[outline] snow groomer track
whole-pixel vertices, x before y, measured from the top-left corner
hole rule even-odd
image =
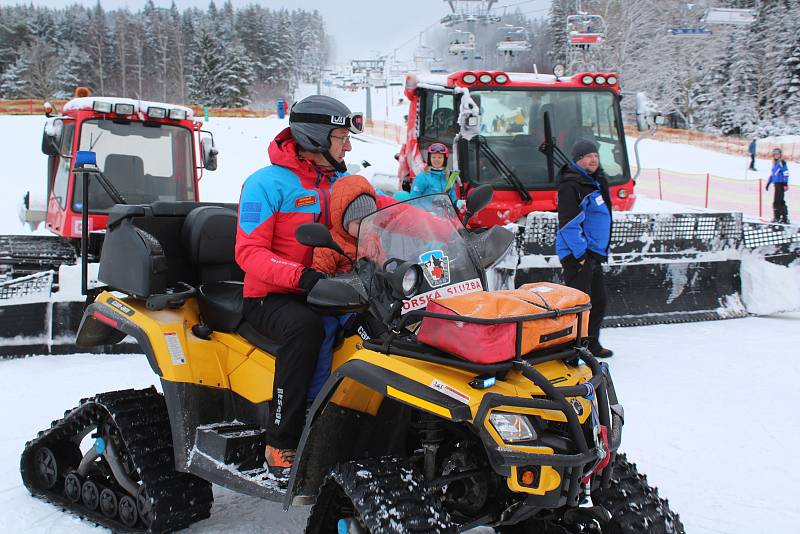
[[[631,326],[698,321],[742,317],[748,315],[742,296],[742,257],[754,255],[776,265],[787,266],[800,260],[800,229],[796,226],[769,224],[743,221],[741,213],[722,213],[644,214],[615,212],[611,243],[611,255],[605,269],[608,298],[605,326]],[[495,271],[503,286],[517,286],[534,281],[548,281],[561,282],[561,266],[554,253],[557,215],[553,213],[530,214],[524,227],[517,234],[517,254],[507,258]]]

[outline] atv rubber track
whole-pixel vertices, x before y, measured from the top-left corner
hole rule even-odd
[[[169,419],[163,397],[152,387],[145,390],[126,390],[99,394],[92,398],[82,400],[78,407],[66,412],[64,418],[52,422],[50,429],[39,432],[38,437],[26,443],[21,459],[21,472],[24,484],[32,494],[115,532],[168,532],[186,527],[195,522],[209,517],[213,499],[211,484],[201,478],[175,470]],[[64,476],[78,466],[71,465],[69,470],[59,474],[59,479],[50,491],[38,486],[34,463],[35,453],[42,445],[57,450],[75,442],[103,420],[109,415],[120,434],[151,503],[149,527],[144,525],[140,518],[133,528],[126,526],[118,518],[110,519],[97,510],[92,510],[84,506],[82,502],[74,503],[64,495]],[[119,485],[110,488],[120,495],[128,495]]]
[[[603,506],[611,513],[612,519],[609,526],[603,530],[604,534],[627,534],[638,533],[659,534],[685,534],[685,529],[678,515],[670,509],[668,501],[660,497],[656,488],[649,485],[646,476],[638,472],[636,464],[629,462],[624,454],[619,453],[614,463],[610,486],[593,493],[594,502]]]
[[[395,457],[384,457],[349,462],[338,466],[328,476],[320,489],[317,499],[310,513],[306,533],[323,534],[337,532],[336,525],[325,521],[330,518],[337,505],[337,491],[342,491],[351,502],[371,534],[412,534],[454,534],[457,530],[448,513],[440,503],[436,495],[427,486],[421,474],[412,469],[407,462]]]

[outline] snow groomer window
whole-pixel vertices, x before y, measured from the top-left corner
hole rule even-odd
[[[191,168],[192,136],[190,131],[182,127],[157,123],[126,122],[107,120],[91,120],[83,123],[80,135],[80,150],[90,150],[96,152],[98,166],[129,204],[149,204],[156,201],[194,200],[194,175]],[[92,181],[89,190],[90,212],[106,212],[115,204],[98,182]],[[82,206],[82,183],[79,179],[73,199],[73,208],[78,212]]]

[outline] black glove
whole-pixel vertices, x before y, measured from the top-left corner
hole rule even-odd
[[[769,181],[766,185],[765,190],[767,190],[768,192],[769,188],[770,182],[769,184]]]
[[[325,274],[318,271],[316,271],[311,268],[307,268],[302,271],[298,284],[298,287],[303,290],[306,294],[310,293],[313,288],[319,280],[325,278]]]

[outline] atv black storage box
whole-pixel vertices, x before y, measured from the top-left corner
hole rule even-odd
[[[156,202],[151,205],[115,205],[109,213],[107,233],[103,245],[98,276],[99,281],[111,287],[140,298],[166,293],[180,282],[195,286],[205,278],[191,258],[185,243],[188,238],[198,239],[196,232],[184,224],[188,215],[196,209],[211,206],[225,208],[228,215],[216,235],[200,237],[209,243],[223,241],[231,248],[235,240],[235,223],[237,204],[185,202]],[[234,265],[223,273],[215,273],[217,278],[241,280],[243,276],[239,268]],[[205,211],[207,216],[210,210],[198,210],[194,213]],[[223,210],[212,210],[218,214]]]

